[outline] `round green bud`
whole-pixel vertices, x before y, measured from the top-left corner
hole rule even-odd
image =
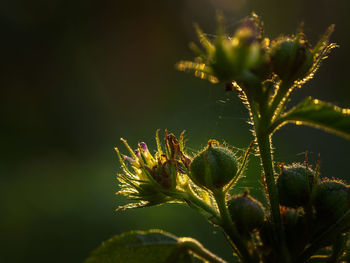
[[[322,182],[318,185],[313,203],[316,210],[318,216],[322,218],[329,218],[333,222],[338,220],[350,207],[350,191],[349,187],[341,182],[334,180],[327,180]]]
[[[253,231],[257,229],[262,226],[265,217],[263,208],[260,202],[256,200],[248,195],[248,190],[242,195],[237,196],[228,201],[228,207],[232,220],[236,225],[238,230],[242,233],[248,233]]]
[[[276,42],[271,49],[270,57],[272,62],[273,71],[284,81],[293,81],[302,79],[306,77],[313,65],[314,56],[312,52],[305,41],[297,38],[293,40],[289,39],[283,39]]]
[[[254,72],[259,73],[264,70],[263,65],[265,58],[265,43],[261,38],[261,26],[256,21],[250,20],[246,20],[236,31],[233,37],[226,37],[221,27],[219,30],[215,44],[215,49],[209,62],[214,74],[220,81],[227,82],[237,81],[238,83],[246,85],[258,85],[261,80],[259,76],[255,76]]]
[[[277,185],[279,197],[280,204],[287,207],[294,207],[294,208],[307,205],[310,199],[311,187],[313,183],[313,178],[314,172],[310,169],[301,164],[294,164],[282,167],[281,172],[277,180]]]
[[[199,186],[210,190],[214,190],[219,189],[223,187],[231,181],[237,172],[237,162],[235,156],[229,149],[219,146],[218,142],[214,140],[210,140],[207,147],[194,158],[190,165],[190,171],[189,175],[193,182]]]

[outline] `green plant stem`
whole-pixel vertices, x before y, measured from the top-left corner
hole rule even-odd
[[[274,177],[274,173],[272,161],[271,145],[270,138],[268,135],[258,131],[257,134],[257,140],[260,156],[261,162],[263,167],[268,193],[268,199],[270,203],[271,208],[272,216],[274,223],[280,230],[281,228],[281,219],[280,215],[278,195],[277,188]]]
[[[232,241],[235,246],[236,246],[238,255],[244,263],[252,263],[254,262],[250,254],[246,245],[242,240],[243,240],[240,236],[229,214],[228,209],[226,205],[225,194],[222,190],[218,190],[213,193],[215,199],[217,203],[221,218],[221,226],[225,232],[229,237]]]
[[[260,117],[257,127],[256,133],[256,137],[258,145],[260,156],[261,161],[264,172],[268,194],[268,198],[270,205],[271,210],[272,218],[275,228],[275,234],[276,244],[279,244],[280,248],[281,257],[283,257],[284,262],[290,262],[290,256],[285,244],[284,230],[282,225],[280,212],[279,205],[279,201],[276,183],[275,184],[274,173],[272,156],[271,143],[271,135],[266,132],[269,126],[269,121],[264,121],[264,119]]]
[[[272,153],[271,140],[272,133],[270,127],[276,111],[280,111],[281,107],[281,102],[288,93],[288,90],[291,90],[290,86],[287,82],[281,84],[281,85],[274,96],[272,101],[268,108],[261,108],[259,112],[250,94],[246,93],[246,98],[249,105],[248,107],[252,123],[253,123],[254,127],[253,135],[255,136],[259,151],[262,167],[264,172],[267,189],[267,198],[269,202],[273,224],[274,224],[274,236],[275,242],[279,247],[278,251],[280,252],[280,260],[286,263],[291,262],[290,256],[286,244],[283,226],[282,224],[279,206],[279,201],[276,183],[275,184]]]
[[[185,249],[190,251],[196,255],[197,256],[203,259],[207,262],[212,263],[226,263],[226,261],[220,258],[205,248],[204,249],[203,245],[196,240],[192,238],[185,237],[183,238],[179,238],[179,244]]]
[[[276,118],[278,118],[283,111],[290,95],[293,90],[293,83],[289,82],[281,82],[281,83],[267,108],[263,107],[260,107],[260,111],[257,111],[257,107],[249,94],[247,94],[247,102],[248,100],[251,119],[254,125],[254,133],[258,147],[262,166],[264,173],[267,189],[267,196],[270,206],[272,219],[274,226],[274,235],[275,241],[278,246],[279,256],[279,262],[291,262],[290,256],[286,245],[285,236],[280,214],[278,192],[274,177],[273,157],[272,152],[271,139],[274,129],[270,129]]]

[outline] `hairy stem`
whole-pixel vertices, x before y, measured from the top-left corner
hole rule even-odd
[[[263,112],[258,114],[254,105],[254,101],[250,97],[248,93],[247,99],[249,104],[248,108],[250,112],[251,120],[254,126],[254,131],[253,135],[255,136],[258,147],[261,162],[265,177],[267,187],[268,195],[267,197],[271,208],[271,213],[273,221],[277,228],[278,233],[282,231],[282,226],[279,207],[279,202],[277,188],[274,178],[274,174],[272,154],[271,145],[271,135],[269,132],[269,128],[271,124],[271,120],[272,116],[269,115],[269,111]],[[278,103],[275,102],[280,93],[280,88],[275,95],[271,107],[277,107]],[[274,237],[278,240],[278,236]]]
[[[270,136],[264,134],[260,134],[260,132],[257,132],[257,139],[260,156],[261,161],[263,168],[267,187],[268,191],[268,199],[270,203],[273,220],[275,225],[280,229],[281,223],[281,219],[280,215],[278,195],[277,188],[274,177],[274,171],[272,161],[271,144],[270,140]]]
[[[262,118],[260,118],[258,125],[255,125],[256,129],[256,137],[258,145],[260,156],[261,161],[264,172],[270,206],[273,223],[275,227],[275,236],[276,244],[279,244],[280,256],[283,257],[284,262],[290,262],[290,257],[285,244],[284,230],[282,225],[280,212],[279,205],[279,201],[277,188],[274,177],[274,172],[272,155],[271,142],[271,135],[267,131],[270,123]]]
[[[282,82],[278,88],[275,94],[272,99],[272,101],[270,105],[268,113],[268,117],[272,120],[276,119],[284,109],[290,95],[293,90],[293,83],[289,82]]]

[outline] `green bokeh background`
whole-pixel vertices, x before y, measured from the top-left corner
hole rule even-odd
[[[192,22],[197,22],[206,33],[215,34],[216,23],[215,12],[218,8],[224,11],[228,31],[232,33],[240,20],[253,11],[261,15],[265,23],[265,32],[273,38],[283,33],[294,33],[300,22],[305,21],[305,33],[314,44],[330,23],[336,23],[336,30],[331,39],[341,45],[330,56],[310,83],[295,93],[296,102],[309,95],[344,106],[350,106],[349,72],[350,44],[350,5],[347,0],[266,0],[187,0],[122,1],[14,0],[0,3],[1,58],[0,119],[0,262],[82,262],[95,247],[113,235],[133,229],[161,228],[180,236],[191,236],[197,238],[207,247],[227,260],[232,260],[230,249],[220,231],[210,226],[202,216],[184,206],[173,205],[115,213],[115,208],[124,200],[114,195],[118,188],[115,175],[120,169],[113,148],[121,145],[119,138],[124,136],[132,145],[145,140],[153,150],[155,129],[167,129],[177,134],[186,129],[189,153],[204,146],[209,138],[215,138],[237,148],[247,147],[252,139],[247,122],[247,113],[234,93],[225,94],[222,85],[214,85],[175,70],[173,65],[179,60],[193,58],[187,43],[196,39]],[[310,163],[315,163],[320,152],[322,176],[340,177],[350,182],[348,167],[350,160],[348,141],[311,128],[286,126],[274,138],[277,161],[303,161],[305,151],[309,151]],[[257,157],[252,157],[245,178],[236,190],[248,187],[256,198],[262,196]]]

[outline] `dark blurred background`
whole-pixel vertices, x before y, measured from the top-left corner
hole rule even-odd
[[[313,45],[329,25],[335,22],[336,30],[331,39],[341,46],[332,52],[313,80],[295,94],[297,102],[309,95],[344,106],[350,106],[349,72],[350,44],[349,4],[347,0],[290,0],[286,1],[274,0],[259,1],[249,0],[215,0],[94,1],[42,0],[27,1],[13,0],[0,2],[0,93],[0,262],[82,262],[96,246],[113,235],[133,229],[161,228],[180,236],[192,236],[199,239],[204,245],[228,260],[232,260],[230,250],[219,230],[210,226],[203,217],[183,206],[173,205],[116,213],[115,208],[125,200],[114,195],[118,189],[115,174],[121,170],[113,148],[121,145],[119,138],[124,136],[134,147],[138,141],[145,141],[154,149],[154,133],[157,128],[169,130],[177,134],[186,129],[189,153],[204,146],[209,138],[215,138],[237,148],[247,147],[252,139],[247,122],[247,113],[234,93],[225,94],[222,85],[212,85],[191,75],[176,71],[173,66],[178,60],[194,58],[188,48],[188,43],[196,39],[192,23],[197,22],[208,34],[215,34],[217,9],[224,10],[227,31],[233,33],[240,20],[254,11],[262,17],[267,35],[275,38],[282,33],[293,34],[301,22],[305,22],[305,31]],[[315,163],[320,152],[322,175],[350,180],[348,169],[350,158],[348,141],[311,128],[290,126],[281,129],[274,138],[277,162],[304,161],[304,151],[309,151],[310,163]],[[255,197],[262,198],[257,157],[252,157],[246,177],[235,191],[240,192],[247,186]]]

